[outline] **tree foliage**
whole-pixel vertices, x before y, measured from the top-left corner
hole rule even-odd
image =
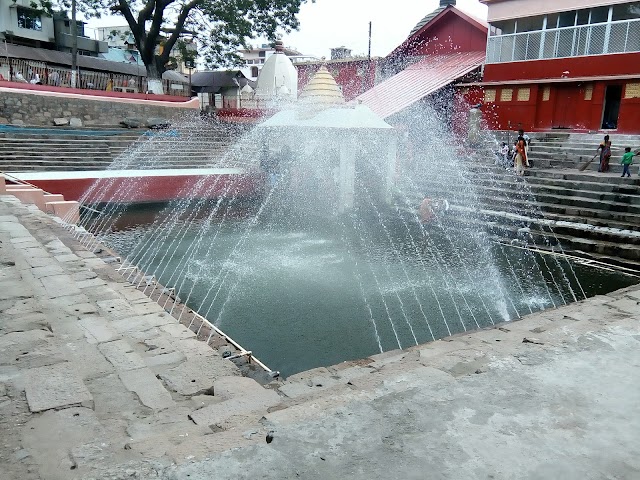
[[[142,60],[146,66],[149,78],[160,78],[177,50],[181,50],[180,42],[185,39],[193,39],[199,46],[199,53],[209,68],[238,64],[239,58],[236,50],[247,45],[252,38],[263,37],[273,40],[278,33],[286,33],[299,27],[297,17],[301,4],[308,0],[77,0],[77,9],[87,17],[99,17],[106,14],[119,15],[125,19],[134,38]],[[52,12],[56,9],[70,9],[70,0],[40,0],[44,11]]]

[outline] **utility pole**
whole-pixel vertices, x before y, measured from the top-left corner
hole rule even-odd
[[[72,59],[71,85],[72,89],[77,87],[77,52],[78,40],[77,35],[78,33],[76,17],[76,0],[72,0],[71,5],[71,24],[72,46],[72,53],[71,51]]]
[[[371,50],[372,32],[372,23],[370,20],[369,24],[369,28],[368,47],[368,58],[370,61],[371,57]]]

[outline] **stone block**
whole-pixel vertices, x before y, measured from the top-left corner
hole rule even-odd
[[[28,405],[31,412],[37,412],[76,405],[81,405],[86,407],[93,408],[93,397],[80,378],[71,363],[66,362],[55,365],[28,370],[25,375],[25,389]]]
[[[83,126],[83,124],[82,119],[75,117],[71,117],[69,120],[69,125],[72,127],[79,128]]]
[[[160,374],[160,378],[164,381],[168,388],[182,395],[194,395],[202,393],[212,388],[216,380],[223,377],[235,375],[239,376],[238,368],[230,361],[219,357],[196,357]]]
[[[99,343],[110,342],[120,338],[120,336],[116,330],[111,327],[105,319],[98,317],[92,318],[83,318],[78,323],[86,332],[86,336],[90,343]]]
[[[45,209],[45,213],[52,214],[54,214],[54,210],[52,206],[48,205],[48,203],[65,201],[64,200],[64,196],[60,194],[55,194],[45,193],[44,196]]]
[[[251,396],[237,397],[233,399],[224,401],[218,404],[211,405],[195,411],[188,416],[198,425],[206,425],[211,426],[221,424],[232,417],[245,416],[260,416],[267,412],[268,409],[281,403],[282,399],[275,391],[267,389],[263,389]]]
[[[126,340],[117,340],[99,344],[98,348],[112,365],[119,371],[132,370],[145,367],[146,365],[140,356],[135,352],[133,350]]]
[[[29,187],[19,188],[12,189],[7,193],[9,193],[17,198],[23,203],[36,205],[41,211],[45,212],[44,192],[42,189],[38,189]]]
[[[65,126],[69,124],[69,119],[67,118],[58,117],[53,119],[53,125],[56,126]]]
[[[124,371],[118,372],[119,377],[127,389],[137,394],[142,404],[155,410],[160,410],[174,406],[174,402],[171,397],[170,393],[166,390],[150,369],[146,368]]]
[[[53,275],[39,279],[46,291],[49,298],[53,298],[64,297],[72,295],[77,295],[81,293],[80,289],[77,287],[68,275]]]
[[[56,201],[54,202],[48,202],[48,204],[44,206],[43,211],[46,211],[48,208],[53,210],[53,215],[61,219],[65,222],[69,224],[77,224],[80,218],[79,211],[79,203],[75,201]]]
[[[102,314],[111,319],[116,320],[133,317],[137,315],[136,313],[128,302],[122,299],[116,299],[112,300],[108,300],[98,301],[97,304]]]
[[[175,323],[170,323],[159,328],[164,331],[170,334],[172,336],[181,339],[191,338],[196,336],[196,334],[185,326],[181,324]]]

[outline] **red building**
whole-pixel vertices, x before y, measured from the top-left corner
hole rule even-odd
[[[455,6],[455,0],[441,0],[439,7],[421,20],[410,33],[407,39],[384,60],[384,65],[381,69],[388,78],[356,98],[383,118],[395,125],[404,125],[412,123],[410,107],[426,102],[436,107],[443,106],[440,111],[453,126],[466,124],[465,114],[469,111],[466,102],[461,108],[451,109],[454,102],[464,102],[465,98],[455,98],[454,93],[458,83],[479,79],[481,67],[484,62],[488,28],[486,24],[466,14]]]
[[[471,85],[468,95],[477,99],[478,87],[482,87],[484,103],[483,110],[491,129],[522,128],[526,130],[568,129],[580,131],[615,130],[621,133],[640,133],[640,2],[607,0],[480,0],[488,6],[489,36],[487,43],[487,56],[482,83]]]

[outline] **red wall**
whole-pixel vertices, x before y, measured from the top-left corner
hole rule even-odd
[[[556,59],[523,61],[492,64],[485,65],[484,74],[484,82],[515,80],[558,78],[572,78],[601,76],[638,75],[640,71],[640,53],[622,53],[597,56],[588,56]],[[563,75],[564,71],[569,73]]]
[[[601,129],[605,95],[607,85],[623,85],[623,92],[618,119],[618,132],[625,133],[640,134],[640,98],[624,98],[625,86],[628,81],[617,81],[575,82],[543,84],[486,86],[485,89],[496,89],[496,102],[484,102],[482,109],[489,128],[502,130],[522,128],[528,131],[538,131],[556,128],[564,128],[579,131],[596,131]],[[528,101],[517,101],[517,93],[519,88],[530,88],[530,97]],[[513,89],[512,101],[501,101],[501,91],[508,88]],[[588,85],[593,85],[591,100],[585,100],[585,92]],[[549,100],[543,100],[544,87],[549,87]],[[640,78],[632,81],[639,82]]]
[[[458,52],[479,51],[486,50],[487,34],[458,16],[454,12],[449,12],[446,17],[422,34],[411,41],[404,51],[405,54],[410,56],[419,55],[438,54]]]
[[[375,86],[376,69],[377,65],[376,60],[354,60],[352,61],[344,61],[328,62],[324,64],[329,71],[334,77],[337,83],[341,88],[346,101],[349,101]],[[300,93],[306,85],[323,63],[297,65],[298,75],[298,87]]]

